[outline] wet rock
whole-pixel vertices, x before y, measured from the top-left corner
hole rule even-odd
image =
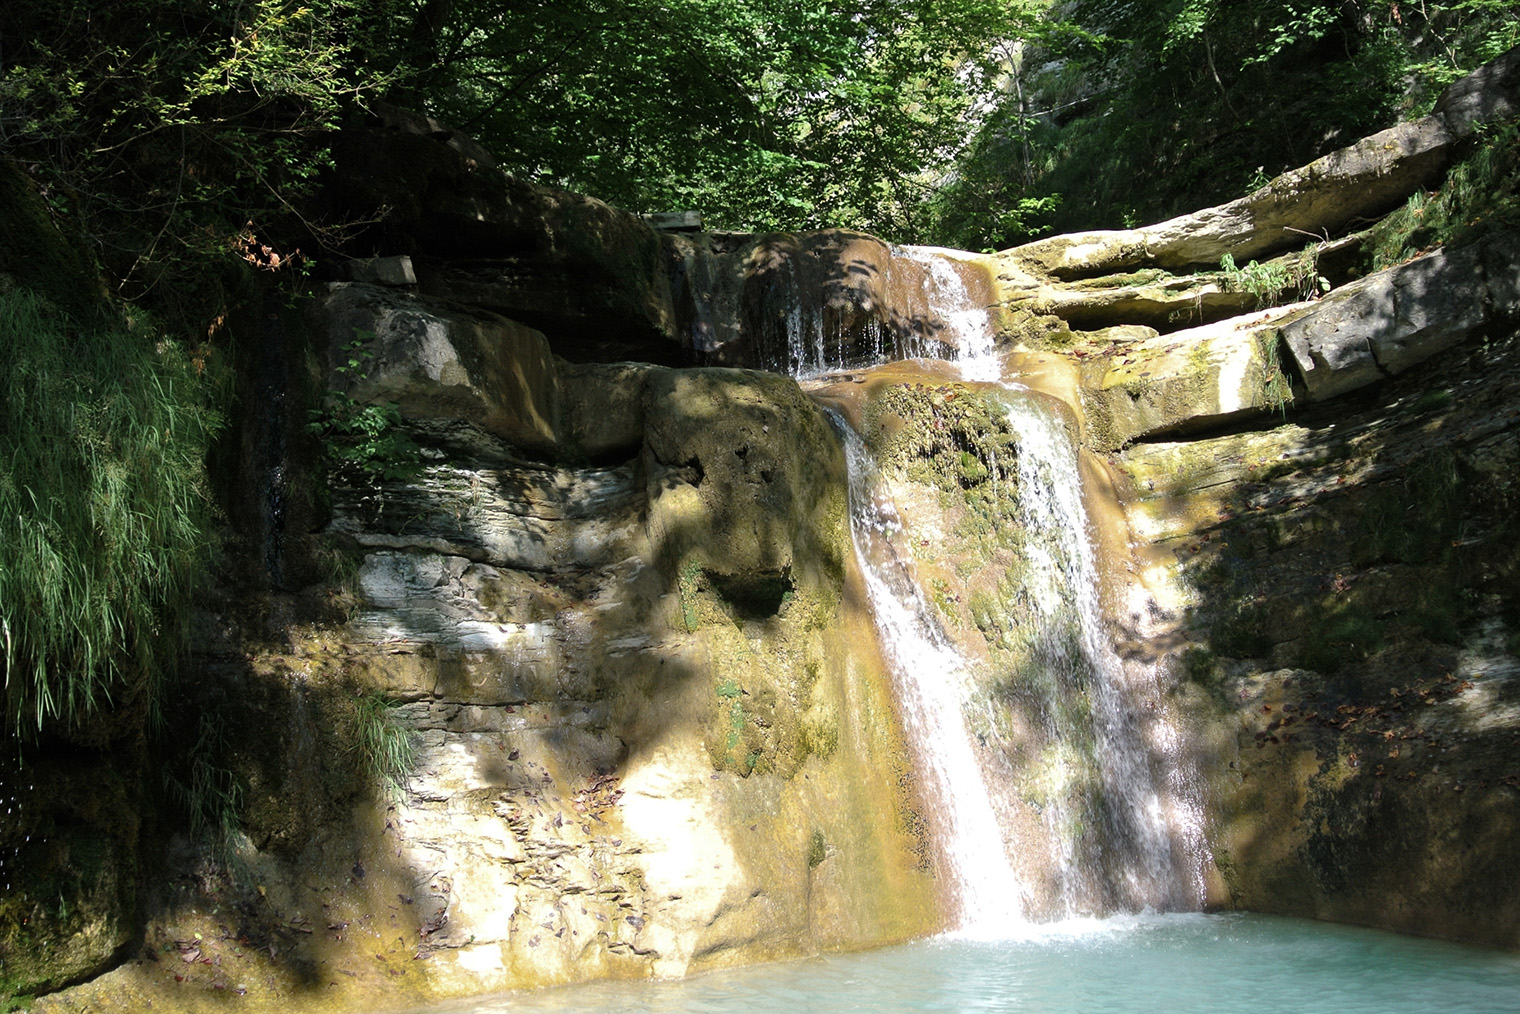
[[[703,362],[805,374],[920,356],[943,358],[956,347],[952,330],[927,303],[926,294],[936,282],[924,260],[906,255],[876,237],[847,230],[822,230],[817,232],[680,237],[672,242],[672,277],[682,333]],[[936,251],[983,305],[991,303],[988,274],[979,256],[952,251]]]

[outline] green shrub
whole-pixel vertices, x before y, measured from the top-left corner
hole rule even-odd
[[[1472,153],[1450,171],[1443,186],[1434,193],[1416,192],[1403,207],[1379,222],[1372,231],[1370,271],[1397,265],[1437,246],[1460,246],[1474,241],[1491,230],[1520,227],[1520,124],[1511,122],[1485,129]]]
[[[340,392],[331,392],[324,407],[310,410],[307,431],[320,438],[335,471],[347,474],[348,478],[362,482],[405,479],[415,476],[419,469],[421,459],[419,447],[400,428],[402,421],[399,409],[394,403],[364,404]]]
[[[209,503],[203,464],[208,443],[222,423],[210,400],[213,388],[184,350],[143,323],[119,331],[77,330],[24,289],[0,295],[0,614],[0,672],[4,675],[6,719],[18,733],[53,720],[76,722],[123,690],[155,687],[175,647],[181,616],[207,556]]]

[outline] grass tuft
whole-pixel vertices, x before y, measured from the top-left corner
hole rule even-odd
[[[143,323],[120,331],[79,330],[24,288],[0,294],[0,668],[5,690],[5,719],[19,735],[54,720],[75,723],[110,700],[117,690],[155,687],[178,642],[180,617],[201,572],[209,546],[209,500],[203,464],[209,442],[222,423],[209,399],[212,388],[189,355]]]
[[[415,756],[415,745],[406,728],[397,721],[394,712],[395,703],[383,693],[373,692],[357,698],[354,705],[352,751],[356,754],[362,768],[367,774],[393,794],[399,795],[412,768]]]

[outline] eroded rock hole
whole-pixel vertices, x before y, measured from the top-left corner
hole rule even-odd
[[[737,618],[746,620],[767,618],[778,615],[795,586],[788,567],[779,571],[737,574],[705,573],[709,584],[731,609]]]

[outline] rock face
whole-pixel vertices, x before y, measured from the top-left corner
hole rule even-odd
[[[1183,731],[1212,858],[1205,885],[1208,904],[1331,919],[1515,948],[1520,938],[1507,868],[1516,862],[1513,834],[1520,811],[1520,775],[1514,769],[1517,595],[1513,479],[1517,326],[1515,235],[1501,228],[1360,278],[1346,268],[1345,251],[1367,241],[1357,236],[1263,265],[1174,278],[1158,269],[1072,281],[1127,265],[1191,266],[1232,254],[1239,259],[1274,248],[1270,191],[1134,233],[1059,238],[999,256],[1005,336],[1016,348],[1004,368],[1082,408],[1084,441],[1105,457],[1091,489],[1111,488],[1124,513],[1107,592],[1121,656],[1164,674],[1155,707]],[[1517,52],[1449,91],[1433,117],[1290,175],[1282,195],[1313,185],[1413,138],[1412,167],[1485,116],[1512,116]],[[1206,292],[1209,285],[1286,303],[1212,323],[1158,318],[1146,292]],[[1197,245],[1183,240],[1182,226],[1203,226]],[[1484,93],[1478,79],[1504,83]]]
[[[1502,338],[1448,352],[1436,366],[1379,387],[1375,398],[1341,410],[1305,414],[1275,429],[1183,443],[1136,444],[1111,460],[1131,487],[1130,526],[1143,548],[1139,569],[1168,619],[1135,643],[1135,651],[1174,650],[1177,705],[1185,711],[1204,781],[1219,903],[1513,947],[1520,946],[1513,880],[1504,873],[1517,859],[1514,833],[1520,814],[1514,643],[1517,559],[1513,530],[1517,346],[1513,327]]]
[[[13,753],[0,768],[0,799],[7,812],[1,836],[5,933],[0,938],[0,957],[7,980],[38,992],[57,989],[106,970],[133,938],[138,923],[137,887],[145,865],[140,843],[147,765],[140,734],[146,719],[141,701],[119,703],[111,715],[83,734],[54,734],[30,745],[24,766],[16,764]]]
[[[403,483],[334,491],[334,526],[368,548],[357,577],[359,596],[345,637],[368,654],[374,681],[405,704],[397,718],[420,732],[418,760],[400,814],[403,858],[416,877],[436,871],[430,943],[438,976],[450,967],[469,990],[605,975],[682,974],[711,964],[901,937],[933,919],[932,884],[918,868],[911,835],[913,800],[898,790],[894,724],[877,662],[853,643],[868,618],[847,603],[840,451],[819,414],[787,378],[734,371],[612,366],[580,369],[560,391],[561,435],[627,458],[615,464],[546,466],[522,460],[520,446],[496,444],[450,415],[409,417],[439,457]],[[604,399],[614,388],[631,402],[618,432],[584,436]],[[416,379],[406,375],[384,393],[404,405]],[[391,663],[398,652],[419,657],[402,668]]]
[[[233,866],[247,872],[198,903],[160,898],[147,934],[153,951],[199,936],[198,959],[125,967],[70,1000],[123,1010],[172,988],[179,1003],[241,982],[251,1002],[277,1008],[331,977],[346,1004],[396,1002],[599,978],[674,976],[713,967],[900,940],[942,925],[939,891],[886,674],[850,555],[843,454],[825,418],[789,377],[729,369],[566,363],[549,355],[549,338],[524,325],[395,289],[341,282],[308,314],[329,389],[316,427],[338,448],[321,492],[329,517],[323,538],[346,575],[267,602],[263,616],[236,598],[207,614],[197,656],[199,699],[185,705],[242,731],[219,758],[245,787]]]
[[[435,123],[388,108],[384,124],[346,130],[334,149],[340,165],[332,201],[358,220],[382,219],[356,243],[361,258],[340,273],[348,279],[376,278],[394,284],[412,277],[425,295],[511,318],[551,336],[553,354],[574,361],[638,360],[665,365],[731,365],[799,373],[942,353],[950,338],[945,323],[925,301],[927,267],[919,260],[895,256],[891,247],[875,237],[846,230],[752,235],[660,232],[643,219],[587,197],[526,184],[500,173],[485,153]],[[984,306],[992,301],[985,273],[968,254],[955,260]],[[410,276],[398,264],[407,256]]]
[[[1499,232],[1476,244],[1455,251],[1442,250],[1336,290],[1312,310],[1283,325],[1279,332],[1290,350],[1310,400],[1324,400],[1404,371],[1453,345],[1495,319],[1514,318],[1520,311],[1520,235]]]

